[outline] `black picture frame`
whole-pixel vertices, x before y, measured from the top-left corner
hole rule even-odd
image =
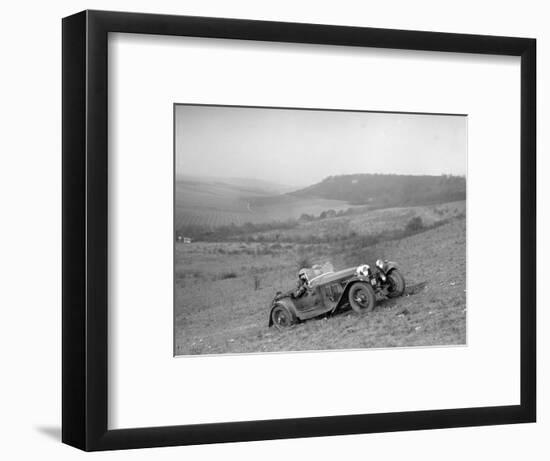
[[[62,179],[62,243],[63,247],[62,266],[62,442],[88,451],[243,441],[489,425],[535,422],[536,416],[536,39],[305,24],[199,17],[96,11],[84,11],[63,19],[62,24]],[[107,48],[109,32],[201,37],[365,47],[521,56],[521,338],[520,345],[521,401],[520,405],[305,418],[109,430],[107,425],[108,405],[108,200],[107,171],[108,159]]]

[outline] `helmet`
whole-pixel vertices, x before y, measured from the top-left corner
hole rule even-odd
[[[298,274],[298,278],[307,282],[308,280],[307,274],[305,269],[301,269]]]

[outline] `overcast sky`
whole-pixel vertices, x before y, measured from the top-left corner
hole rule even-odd
[[[444,174],[465,175],[467,162],[467,116],[430,115],[253,108],[238,108],[218,106],[197,106],[177,105],[176,110],[176,174],[225,178],[253,178],[293,186],[310,185],[332,175],[364,173],[425,174],[434,175]]]

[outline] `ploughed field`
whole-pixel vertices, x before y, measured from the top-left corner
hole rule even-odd
[[[176,180],[175,192],[176,196],[175,225],[176,229],[187,226],[197,226],[214,227],[228,225],[242,225],[246,223],[264,223],[272,221],[285,221],[289,219],[298,219],[303,213],[317,215],[325,210],[332,209],[336,211],[350,208],[348,202],[317,197],[302,197],[285,194],[272,195],[281,189],[273,190],[264,185],[254,187],[246,184],[199,180],[199,181],[188,180]]]
[[[219,242],[195,242],[191,244],[176,244],[175,293],[175,355],[182,355],[343,349],[446,345],[462,345],[466,343],[466,225],[463,201],[443,205],[379,210],[351,217],[335,217],[302,224],[296,228],[279,231],[275,241],[269,233],[249,236],[243,241]],[[337,270],[362,263],[373,265],[378,257],[398,262],[407,283],[406,294],[400,298],[380,301],[373,312],[358,315],[349,309],[331,316],[309,320],[281,332],[268,326],[270,302],[277,291],[284,291],[295,287],[300,263],[318,263],[331,260]],[[416,216],[422,219],[422,227],[408,228],[407,223]],[[341,232],[344,227],[353,232]],[[332,233],[339,238],[330,239]],[[318,243],[303,243],[310,240]],[[321,235],[326,238],[312,238]],[[388,237],[384,238],[386,228]]]

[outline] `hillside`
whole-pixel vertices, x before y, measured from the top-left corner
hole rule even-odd
[[[300,221],[294,226],[283,230],[279,229],[252,232],[240,235],[241,239],[251,235],[251,240],[261,242],[291,242],[310,243],[333,242],[344,239],[348,239],[354,236],[372,236],[391,232],[399,229],[403,229],[412,218],[419,217],[426,228],[454,218],[466,216],[466,201],[458,201],[444,204],[407,207],[392,207],[367,211],[360,207],[354,213],[346,213],[341,216],[331,217],[309,221]]]
[[[202,243],[176,246],[176,264],[175,355],[370,348],[415,346],[462,345],[466,343],[466,223],[464,215],[456,215],[445,224],[399,240],[383,241],[371,246],[363,246],[360,239],[329,246],[323,245],[272,244],[267,251],[264,245],[256,243]],[[296,257],[304,252],[310,257],[324,261],[329,257],[338,269],[367,262],[373,265],[375,258],[387,258],[398,262],[407,282],[407,293],[401,298],[381,301],[373,312],[362,315],[346,310],[328,318],[322,317],[305,322],[283,332],[267,327],[270,301],[276,291],[295,286],[298,267]],[[378,220],[393,219],[379,214]]]
[[[318,183],[292,193],[292,195],[300,197],[318,197],[328,199],[345,201],[354,205],[370,205],[374,207],[424,205],[464,200],[466,195],[466,181],[464,177],[446,175],[436,176],[397,175],[379,174],[354,174],[350,175],[331,176]]]

